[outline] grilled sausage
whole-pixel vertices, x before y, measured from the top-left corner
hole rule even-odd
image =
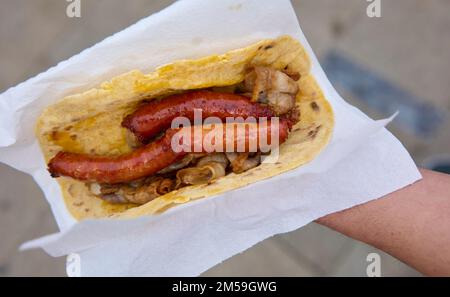
[[[140,148],[130,153],[115,157],[99,156],[66,152],[60,152],[48,163],[48,169],[53,177],[68,176],[78,180],[111,184],[131,181],[154,174],[166,167],[180,160],[187,154],[196,150],[200,144],[200,152],[209,152],[205,144],[206,137],[211,137],[210,133],[218,130],[205,126],[194,126],[177,129],[168,129],[163,137]],[[261,151],[277,144],[271,137],[274,131],[269,120],[266,124],[252,124],[254,129],[245,128],[245,133],[229,133],[231,125],[248,125],[246,124],[224,124],[222,134],[218,135],[216,139],[222,139],[222,151],[227,151],[227,147],[237,149],[242,140],[245,144],[244,150],[249,152],[252,148],[251,143],[257,142],[257,149]],[[278,128],[278,143],[283,143],[287,138],[290,124],[288,120],[280,120]],[[173,142],[182,145],[187,145],[188,149],[180,150],[173,149]],[[267,137],[265,142],[261,141],[261,136]],[[181,135],[189,135],[182,139]]]
[[[172,120],[178,117],[186,117],[192,122],[194,119],[194,109],[201,109],[202,113],[202,120],[208,117],[218,117],[223,123],[227,117],[241,117],[245,119],[249,117],[255,117],[257,120],[260,116],[269,118],[275,116],[274,112],[267,106],[251,101],[245,96],[228,93],[220,93],[208,91],[193,91],[187,93],[172,95],[158,101],[153,101],[143,106],[125,118],[121,125],[133,132],[140,141],[144,143],[161,132],[167,129],[171,126]]]

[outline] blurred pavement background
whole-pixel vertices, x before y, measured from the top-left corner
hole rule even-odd
[[[374,118],[384,118],[399,109],[403,112],[389,128],[403,142],[419,166],[424,166],[433,155],[450,154],[450,124],[448,120],[450,112],[450,0],[382,0],[382,18],[369,18],[366,14],[367,1],[363,0],[292,0],[294,6],[305,34],[334,85],[347,100]],[[82,18],[68,18],[65,13],[68,3],[64,0],[0,0],[0,93],[68,58],[108,36],[169,5],[173,1],[121,0],[81,0]],[[382,276],[421,276],[417,272],[383,252],[313,223],[299,230],[271,238],[207,271],[204,276],[366,276],[367,254],[375,251],[381,255]],[[25,241],[58,231],[45,199],[31,177],[0,164],[0,276],[65,276],[64,258],[51,258],[41,251],[18,252],[18,246]]]

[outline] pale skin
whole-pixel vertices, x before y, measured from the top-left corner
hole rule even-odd
[[[450,276],[450,175],[420,169],[423,179],[409,186],[378,199],[355,207],[320,218],[317,222],[357,240],[367,243],[386,252],[426,275],[431,276]]]

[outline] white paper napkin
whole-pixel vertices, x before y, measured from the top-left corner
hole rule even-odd
[[[26,243],[23,248],[41,247],[55,257],[77,252],[81,258],[81,274],[87,276],[107,275],[186,276],[197,275],[224,260],[275,234],[292,231],[324,215],[351,207],[380,197],[420,179],[420,174],[408,153],[397,139],[384,128],[390,120],[374,121],[344,101],[330,84],[299,27],[296,16],[289,1],[253,0],[223,0],[217,1],[186,0],[177,2],[165,10],[146,18],[62,63],[0,95],[0,161],[32,175],[44,192],[62,232]],[[317,158],[308,164],[285,174],[219,196],[207,198],[173,208],[160,215],[127,220],[88,220],[78,223],[71,217],[64,204],[58,184],[50,177],[33,132],[33,125],[44,107],[67,95],[86,90],[114,76],[133,69],[149,72],[158,66],[179,59],[199,58],[206,55],[223,53],[229,50],[246,46],[265,38],[274,38],[286,33],[298,39],[307,50],[312,60],[312,72],[334,109],[336,124],[331,142]]]

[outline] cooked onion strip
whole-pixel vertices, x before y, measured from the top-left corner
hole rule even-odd
[[[156,177],[152,177],[145,180],[141,180],[128,184],[113,185],[93,183],[89,186],[90,192],[108,202],[115,204],[127,203],[144,204],[152,200],[173,190],[175,185],[174,181],[166,178]]]
[[[203,157],[197,162],[196,167],[201,167],[209,163],[213,162],[222,163],[225,169],[228,166],[229,162],[227,158],[224,153],[212,153],[214,154],[205,155],[207,156]]]
[[[194,185],[210,183],[212,181],[220,177],[225,176],[225,172],[226,166],[223,165],[223,163],[215,162],[211,162],[201,167],[197,167],[187,168],[178,171],[176,176],[177,178],[177,188],[183,185]]]
[[[258,166],[261,162],[260,153],[258,153],[254,156],[249,158],[249,154],[247,153],[227,153],[226,156],[230,162],[231,164],[232,171],[235,173],[241,173],[251,169]]]
[[[157,193],[161,195],[167,194],[168,193],[173,190],[174,186],[175,185],[173,180],[169,179],[162,179],[157,188]]]

